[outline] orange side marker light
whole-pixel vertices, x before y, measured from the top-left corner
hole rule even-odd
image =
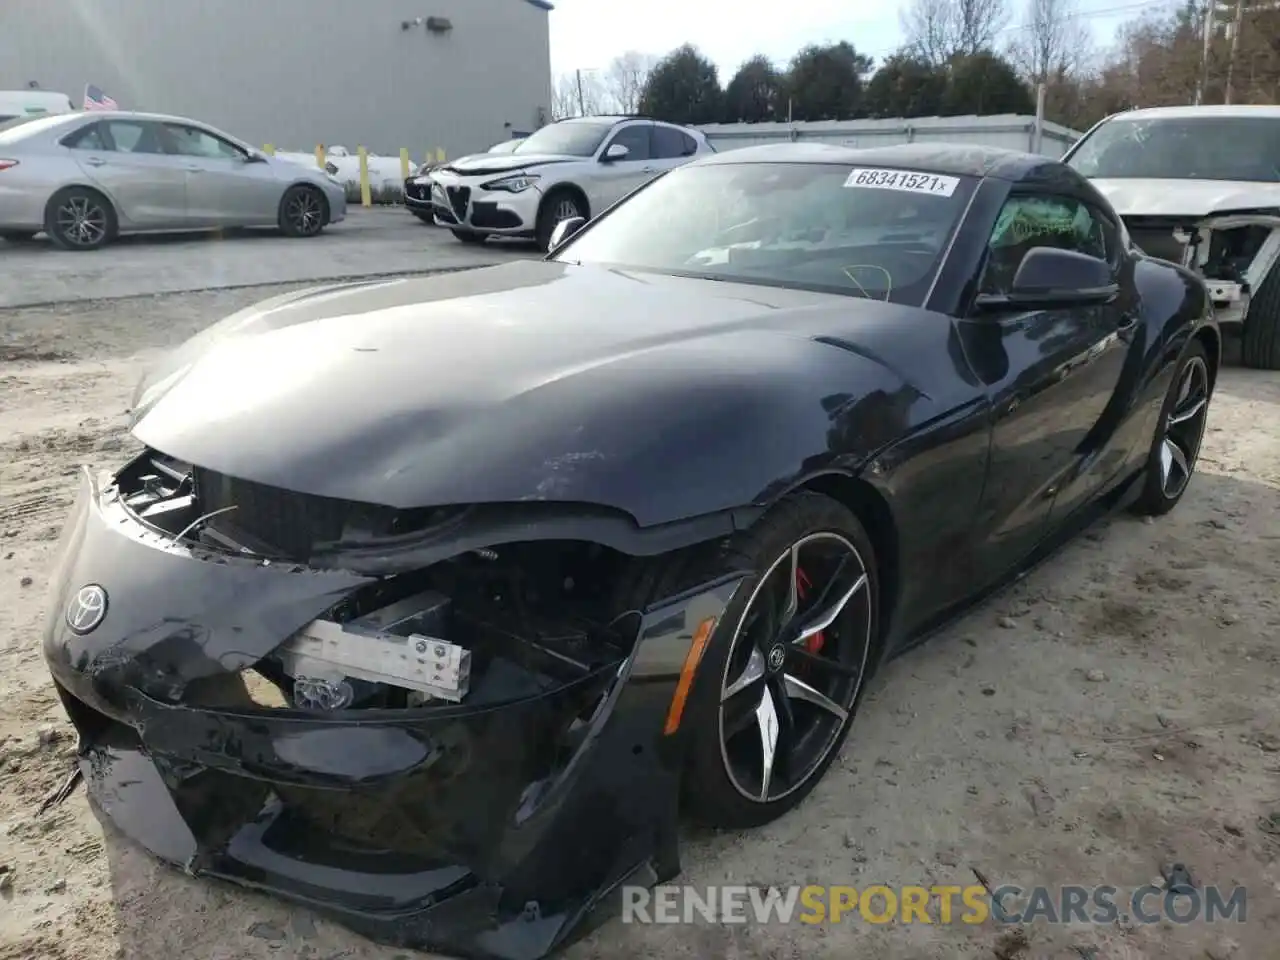
[[[716,618],[710,617],[702,621],[695,630],[672,700],[664,729],[664,735],[671,735],[678,731],[688,697],[691,691],[695,674],[716,624]]]

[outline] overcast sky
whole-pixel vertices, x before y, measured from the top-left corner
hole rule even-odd
[[[860,51],[879,60],[901,44],[899,10],[907,0],[772,0],[636,0],[552,0],[556,9],[550,13],[552,67],[556,76],[578,69],[604,68],[618,54],[631,50],[660,55],[688,41],[696,45],[719,66],[722,82],[726,82],[741,62],[757,53],[764,53],[782,65],[803,45],[847,39]],[[1120,22],[1175,0],[1075,0],[1100,43],[1110,42]],[[1011,7],[1019,12],[1026,0],[1010,0]],[[1001,40],[1014,36],[1006,29]]]

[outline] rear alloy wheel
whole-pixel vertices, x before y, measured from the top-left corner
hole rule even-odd
[[[115,213],[109,202],[98,192],[84,188],[74,187],[60,191],[50,201],[46,209],[45,231],[56,245],[64,249],[76,251],[96,250],[110,242],[115,236],[117,224]]]
[[[1162,408],[1149,456],[1143,490],[1133,509],[1140,515],[1156,516],[1168,513],[1179,501],[1189,485],[1203,439],[1212,389],[1212,381],[1206,353],[1202,345],[1197,342],[1191,345],[1178,367]]]
[[[544,202],[539,214],[536,229],[536,237],[539,249],[545,252],[549,250],[552,235],[557,225],[565,220],[577,217],[586,219],[587,214],[578,198],[573,192],[563,188],[551,193]]]
[[[832,762],[849,728],[860,693],[872,669],[877,629],[877,580],[872,546],[856,517],[843,506],[817,493],[803,493],[780,504],[750,540],[745,553],[759,572],[736,619],[727,615],[718,632],[733,631],[714,640],[699,670],[697,725],[685,781],[692,814],[702,821],[722,828],[742,828],[768,823],[800,803]]]
[[[318,235],[323,229],[327,220],[324,197],[314,188],[300,185],[291,187],[282,198],[279,215],[279,225],[282,232],[291,237],[312,237]]]

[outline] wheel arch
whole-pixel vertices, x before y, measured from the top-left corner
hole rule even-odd
[[[555,184],[544,193],[539,203],[537,214],[539,220],[552,199],[559,193],[570,193],[581,206],[588,220],[591,220],[592,213],[589,199],[585,191],[573,181],[566,180]]]
[[[117,231],[123,218],[120,206],[108,190],[90,181],[84,180],[76,180],[61,184],[51,191],[44,206],[44,213],[47,217],[50,207],[55,199],[62,193],[68,190],[85,190],[99,195],[109,204],[116,221]]]
[[[827,472],[810,477],[790,490],[805,489],[828,496],[853,512],[862,524],[876,553],[880,613],[876,656],[882,655],[884,640],[888,634],[901,590],[901,576],[898,528],[889,502],[876,487],[861,477],[842,472]]]
[[[1220,333],[1215,327],[1206,325],[1197,330],[1193,337],[1194,341],[1199,342],[1204,348],[1210,362],[1210,390],[1214,388],[1221,361],[1222,346]]]

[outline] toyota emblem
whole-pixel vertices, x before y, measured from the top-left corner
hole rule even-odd
[[[98,584],[89,584],[81,587],[68,605],[65,615],[66,624],[74,634],[83,635],[90,633],[100,625],[107,613],[108,599],[105,589]]]

